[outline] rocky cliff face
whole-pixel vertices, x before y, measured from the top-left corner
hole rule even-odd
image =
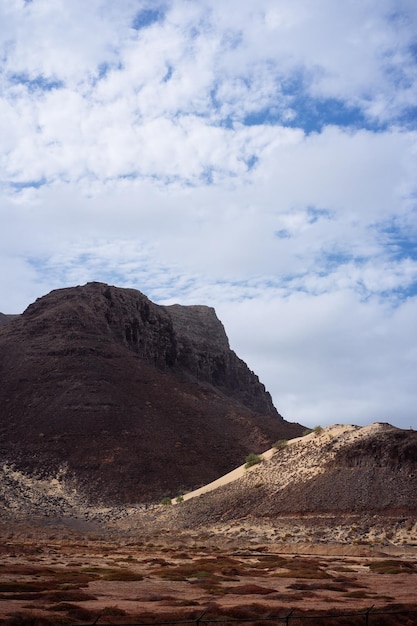
[[[118,288],[99,283],[91,283],[84,286],[54,291],[33,303],[21,316],[0,327],[0,395],[2,440],[1,459],[22,471],[42,476],[65,476],[91,499],[126,502],[146,500],[208,482],[242,462],[247,453],[267,448],[275,439],[299,435],[302,427],[284,421],[273,406],[271,398],[256,376],[230,349],[225,331],[212,308],[207,307],[157,306],[137,290]]]
[[[272,415],[279,415],[272,403],[272,398],[258,378],[247,366],[230,348],[226,333],[213,308],[204,306],[187,306],[173,305],[165,308],[171,317],[176,339],[176,364],[199,380],[208,382],[227,395],[235,398],[247,406],[260,413]]]
[[[34,333],[43,334],[50,327],[64,339],[64,345],[56,350],[49,351],[49,356],[65,356],[70,351],[80,354],[86,349],[78,344],[87,325],[91,337],[96,337],[96,346],[87,348],[98,350],[110,337],[161,370],[182,372],[190,377],[214,386],[223,393],[236,399],[246,406],[261,413],[278,416],[270,395],[254,373],[247,366],[230,348],[225,330],[213,308],[204,306],[158,306],[137,290],[113,287],[99,283],[91,283],[83,287],[56,291],[30,305],[24,315],[25,322],[29,323]]]

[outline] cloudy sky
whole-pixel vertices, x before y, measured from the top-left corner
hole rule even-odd
[[[157,303],[205,304],[214,306],[227,331],[231,346],[267,386],[281,415],[306,425],[386,421],[406,428],[417,427],[417,6],[416,0],[87,0],[4,0],[0,4],[0,312],[21,313],[32,301],[53,289],[98,281],[139,289]]]

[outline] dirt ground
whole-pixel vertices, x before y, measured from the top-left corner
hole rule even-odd
[[[295,613],[343,612],[365,610],[374,605],[374,610],[402,606],[417,609],[417,548],[396,549],[396,554],[376,552],[362,546],[304,544],[295,546],[272,541],[257,543],[253,541],[247,543],[220,534],[216,536],[194,533],[148,532],[131,536],[115,531],[102,532],[92,526],[74,523],[73,527],[13,525],[0,527],[0,624],[51,623],[109,623],[134,623],[196,618],[206,610],[206,617],[248,618],[281,616],[293,609]],[[417,624],[417,612],[415,621],[391,622]]]

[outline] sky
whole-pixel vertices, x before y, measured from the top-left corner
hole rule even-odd
[[[232,348],[263,381],[281,415],[306,426],[387,422],[403,428],[417,427],[417,2],[413,0],[112,0],[0,0],[0,312],[20,313],[37,298],[54,289],[98,281],[139,290],[158,304],[202,304],[213,306],[224,325]]]

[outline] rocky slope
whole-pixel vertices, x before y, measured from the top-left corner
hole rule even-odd
[[[257,546],[279,544],[279,551],[307,553],[340,553],[334,544],[345,544],[342,553],[356,554],[382,551],[386,554],[415,553],[417,545],[417,432],[398,429],[386,424],[373,424],[367,427],[347,426],[333,426],[300,438],[293,439],[278,449],[271,449],[262,455],[264,460],[250,469],[238,468],[230,476],[225,476],[218,480],[214,489],[201,495],[185,494],[184,501],[176,503],[174,491],[171,507],[162,504],[106,507],[87,504],[82,494],[63,472],[53,480],[26,474],[4,464],[0,471],[2,505],[0,519],[24,523],[28,519],[39,528],[53,525],[57,528],[84,528],[104,533],[115,532],[134,536],[181,536],[181,541],[194,541],[197,536],[216,545],[219,537],[236,545]]]
[[[387,424],[377,423],[366,427],[350,426],[335,426],[326,428],[289,442],[273,452],[272,457],[245,471],[241,477],[210,492],[159,511],[160,523],[165,527],[180,529],[194,528],[239,530],[244,537],[248,529],[263,526],[269,529],[270,535],[282,538],[286,535],[293,541],[321,537],[328,541],[344,540],[357,541],[372,541],[377,527],[381,539],[389,525],[392,537],[399,532],[401,541],[417,544],[417,431],[399,429]]]
[[[263,385],[230,348],[223,326],[210,307],[157,306],[137,290],[118,288],[99,283],[90,283],[84,286],[54,291],[34,303],[19,317],[7,320],[0,328],[0,380],[1,434],[0,461],[12,472],[16,471],[29,480],[56,480],[59,487],[92,502],[127,503],[153,500],[167,494],[207,483],[240,463],[249,452],[265,449],[279,438],[299,436],[302,427],[285,421],[277,412]]]

